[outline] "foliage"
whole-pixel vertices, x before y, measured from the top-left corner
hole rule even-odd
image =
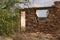
[[[5,35],[10,35],[17,31],[20,32],[20,17],[18,9],[15,7],[15,4],[19,2],[18,0],[0,0],[0,35],[3,34],[1,35],[7,34]]]
[[[0,34],[5,35],[3,34],[9,35],[14,33],[15,32],[20,32],[20,19],[19,10],[18,9],[20,8],[19,4],[23,3],[24,4],[27,2],[20,2],[20,0],[0,0]],[[16,5],[17,3],[18,5]]]
[[[15,26],[15,24],[16,26],[19,21],[19,16],[18,18],[19,13],[14,13],[7,9],[0,9],[0,34],[5,34],[9,35],[15,32],[14,28]],[[18,22],[17,23],[17,21],[18,21]],[[19,25],[20,25],[20,24],[19,23]]]
[[[0,8],[9,8],[9,9],[13,7],[16,8],[14,7],[21,8],[19,5],[20,4],[24,4],[24,5],[29,7],[29,4],[32,3],[28,0],[1,0],[0,3]]]

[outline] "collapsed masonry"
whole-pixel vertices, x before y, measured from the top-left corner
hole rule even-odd
[[[25,11],[26,15],[26,30],[24,31],[29,32],[38,32],[49,33],[53,33],[53,34],[59,31],[60,29],[60,2],[55,2],[55,5],[51,7],[38,8],[29,8],[23,9],[20,11]],[[36,14],[36,10],[44,10],[42,9],[46,9],[50,12],[49,13],[45,21],[43,22],[41,22],[39,18],[38,18]]]

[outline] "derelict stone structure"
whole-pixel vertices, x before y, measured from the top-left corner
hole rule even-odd
[[[60,4],[59,6],[60,2],[55,2],[55,5],[51,7],[46,7],[34,8],[29,8],[21,9],[21,11],[25,11],[26,15],[26,30],[24,31],[29,32],[40,32],[49,33],[53,33],[53,34],[57,32],[59,33],[58,30],[60,30]],[[45,21],[44,22],[40,22],[40,21],[36,14],[36,10],[43,10],[46,9],[50,12],[49,13]]]

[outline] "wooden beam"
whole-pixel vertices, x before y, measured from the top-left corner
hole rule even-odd
[[[44,10],[54,8],[56,7],[54,6],[50,7],[36,7],[28,8],[20,9],[21,11],[30,10]]]

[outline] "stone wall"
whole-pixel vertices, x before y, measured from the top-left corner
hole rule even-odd
[[[36,10],[33,9],[29,10],[31,9],[27,9],[25,10],[26,14],[26,32],[40,32],[40,29],[42,25],[46,20],[44,22],[40,22],[43,20],[41,20],[37,17]]]
[[[59,19],[58,18],[60,18],[60,17],[58,17],[59,13],[56,11],[59,9],[55,8],[53,9],[49,9],[49,13],[46,19],[46,21],[41,24],[38,24],[42,26],[39,26],[40,32],[49,33],[50,33],[54,34],[55,32],[59,27],[59,23],[57,23]],[[58,15],[57,16],[57,14],[58,14]]]
[[[59,2],[56,4],[56,1],[55,3],[56,5],[55,6],[54,4],[55,8],[49,9],[48,8],[49,13],[45,21],[43,22],[40,21],[36,14],[36,10],[32,9],[28,9],[24,10],[26,11],[26,32],[38,32],[51,33],[53,34],[57,32],[58,33],[60,33],[58,30],[60,30],[60,10],[59,6],[60,8]]]
[[[35,30],[37,26],[38,28],[37,23],[38,25],[37,20],[37,18],[36,11],[32,9],[30,10],[26,10],[26,31],[28,32],[32,32],[32,29],[34,32],[34,28]]]
[[[47,17],[45,22],[41,24],[43,25],[39,26],[40,32],[49,33],[56,34],[60,34],[60,7],[59,9],[60,5],[59,7],[60,4],[58,5],[59,4],[55,5],[55,8],[49,9],[49,13]]]

